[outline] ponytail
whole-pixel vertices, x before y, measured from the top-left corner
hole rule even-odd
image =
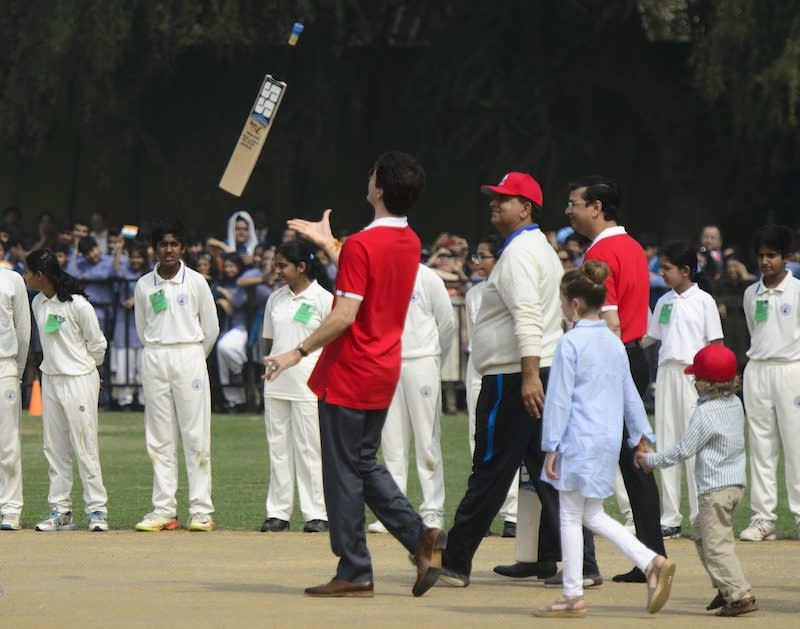
[[[313,247],[308,241],[298,238],[286,242],[280,245],[275,252],[275,256],[280,255],[296,266],[304,262],[306,266],[305,275],[311,279],[316,281],[323,288],[329,292],[332,292],[332,286],[327,270],[322,265]]]
[[[62,270],[57,257],[51,249],[39,249],[28,254],[26,258],[26,265],[32,273],[42,273],[53,286],[59,300],[63,302],[72,301],[72,295],[78,295],[87,298],[77,279]]]
[[[666,244],[662,249],[661,255],[678,268],[688,267],[690,270],[690,280],[698,285],[699,289],[711,293],[710,276],[706,270],[711,266],[712,270],[716,270],[716,263],[704,247],[699,250],[687,241],[675,241]],[[705,258],[705,264],[701,267],[698,259],[698,255]]]

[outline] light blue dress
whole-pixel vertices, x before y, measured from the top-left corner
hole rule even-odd
[[[558,452],[556,469],[560,478],[556,480],[547,479],[544,469],[541,477],[560,491],[578,491],[586,498],[604,498],[612,494],[622,441],[623,417],[630,436],[629,443],[634,448],[644,435],[651,443],[655,440],[640,397],[633,382],[625,349],[621,341],[607,327],[604,321],[579,320],[574,329],[562,336],[558,344],[549,376],[543,419],[542,450]]]

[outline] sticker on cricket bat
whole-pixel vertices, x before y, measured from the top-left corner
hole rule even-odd
[[[252,109],[246,121],[242,132],[220,181],[219,187],[235,196],[241,196],[254,168],[276,115],[286,89],[286,83],[274,79],[271,75],[266,75]]]

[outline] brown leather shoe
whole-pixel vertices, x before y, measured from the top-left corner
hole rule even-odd
[[[373,581],[354,582],[343,580],[338,577],[334,577],[329,583],[304,589],[306,595],[316,597],[374,597]]]
[[[441,574],[442,564],[442,550],[446,549],[447,539],[447,534],[445,530],[436,528],[426,528],[414,553],[414,558],[417,569],[417,578],[412,590],[413,595],[417,597],[421,596],[435,584]]]

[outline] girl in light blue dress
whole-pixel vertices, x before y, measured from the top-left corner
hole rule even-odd
[[[608,328],[599,315],[606,296],[605,282],[609,268],[603,262],[587,261],[582,267],[566,272],[561,285],[562,311],[575,327],[560,339],[550,372],[543,417],[542,449],[547,452],[542,478],[559,490],[564,595],[551,604],[533,612],[538,617],[582,617],[586,614],[582,584],[583,526],[608,539],[648,576],[648,612],[655,613],[661,609],[669,596],[676,564],[646,547],[622,525],[607,515],[603,509],[603,499],[613,493],[624,419],[633,446],[647,447],[654,439],[645,411],[632,379],[627,356],[622,342]]]

